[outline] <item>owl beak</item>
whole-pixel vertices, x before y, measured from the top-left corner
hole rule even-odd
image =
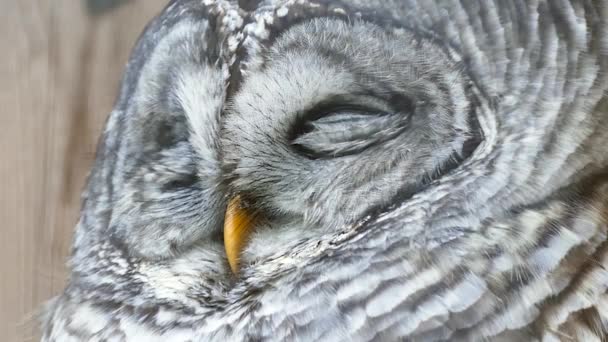
[[[225,216],[224,227],[224,244],[227,257],[231,269],[234,274],[238,274],[239,270],[239,262],[241,253],[249,239],[253,230],[252,228],[255,222],[255,215],[241,205],[241,201],[240,196],[235,196],[229,201]]]

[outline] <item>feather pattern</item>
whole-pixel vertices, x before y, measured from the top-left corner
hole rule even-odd
[[[608,2],[601,0],[427,1],[423,0],[341,1],[264,0],[247,11],[231,0],[174,1],[146,28],[127,67],[116,106],[107,123],[83,199],[82,215],[76,229],[69,284],[61,295],[49,303],[43,318],[43,341],[153,341],[298,340],[357,341],[388,340],[605,341],[608,337],[608,152]],[[373,22],[390,32],[414,32],[440,45],[443,52],[470,80],[477,121],[483,138],[469,157],[410,197],[367,211],[357,222],[323,235],[319,240],[304,239],[288,250],[280,250],[243,271],[238,279],[229,278],[221,242],[215,240],[219,219],[182,218],[185,227],[213,227],[208,229],[184,230],[174,235],[161,226],[181,223],[157,219],[158,230],[125,240],[131,217],[149,215],[147,201],[135,210],[131,204],[153,195],[157,181],[148,170],[136,184],[130,180],[145,156],[132,151],[134,145],[144,151],[156,151],[157,145],[133,138],[132,131],[152,118],[138,115],[142,106],[157,111],[178,102],[188,124],[188,140],[195,149],[178,153],[186,159],[167,164],[159,154],[154,165],[190,175],[194,167],[197,179],[216,179],[221,171],[218,163],[200,170],[201,160],[215,160],[216,128],[201,128],[200,119],[221,117],[226,101],[246,85],[248,78],[266,67],[265,55],[276,37],[296,23],[321,16]],[[148,58],[162,49],[180,59],[178,51],[191,51],[172,74],[182,89],[162,103],[157,94],[164,85],[145,81],[145,70],[155,66]],[[181,196],[201,199],[192,208],[219,211],[224,202],[204,201],[223,188],[216,184],[208,190],[178,190],[157,204],[159,210],[178,209]],[[187,243],[187,248],[177,250],[164,242],[169,241]],[[136,244],[142,239],[159,241],[147,249]],[[153,118],[169,117],[172,112],[163,112]]]

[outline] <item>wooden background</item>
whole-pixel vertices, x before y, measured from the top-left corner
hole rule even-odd
[[[7,342],[37,340],[35,313],[42,303],[61,291],[66,277],[65,263],[70,247],[72,231],[78,217],[79,195],[92,160],[97,138],[114,101],[121,75],[131,48],[148,20],[158,13],[168,0],[131,0],[120,6],[98,15],[89,14],[83,0],[0,0],[0,42],[2,47],[0,57],[0,187],[1,193],[0,222],[0,340]]]

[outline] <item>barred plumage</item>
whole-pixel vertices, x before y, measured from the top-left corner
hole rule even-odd
[[[43,319],[43,340],[140,341],[265,340],[489,340],[606,341],[608,334],[608,2],[602,0],[537,0],[489,1],[361,0],[339,1],[265,0],[240,9],[234,0],[176,0],[149,25],[133,52],[114,111],[110,116],[84,196],[82,214],[75,236],[69,284],[63,294],[50,303]],[[314,145],[320,140],[293,140],[322,155],[304,158],[275,136],[293,128],[277,119],[293,120],[339,89],[345,89],[365,108],[404,108],[393,96],[405,94],[428,119],[417,124],[430,129],[418,140],[399,131],[392,140],[357,141],[357,146]],[[237,279],[230,274],[219,237],[226,195],[248,193],[257,209],[271,213],[243,257],[248,263]],[[339,159],[322,154],[328,151],[357,153],[357,157]],[[359,116],[339,116],[340,120],[358,123]],[[402,154],[406,141],[418,141]],[[312,121],[323,130],[328,121]],[[393,125],[392,118],[373,125]],[[368,145],[380,149],[368,156]],[[376,99],[389,98],[378,106]]]

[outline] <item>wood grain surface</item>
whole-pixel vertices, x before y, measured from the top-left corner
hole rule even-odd
[[[2,192],[0,210],[0,341],[37,341],[35,314],[44,302],[61,291],[66,279],[66,262],[69,251],[73,229],[78,217],[80,193],[93,158],[96,143],[104,122],[113,104],[122,72],[132,46],[145,25],[165,4],[168,0],[132,0],[108,12],[95,16],[88,14],[82,0],[1,0],[0,41],[2,45],[0,56],[0,188]]]

